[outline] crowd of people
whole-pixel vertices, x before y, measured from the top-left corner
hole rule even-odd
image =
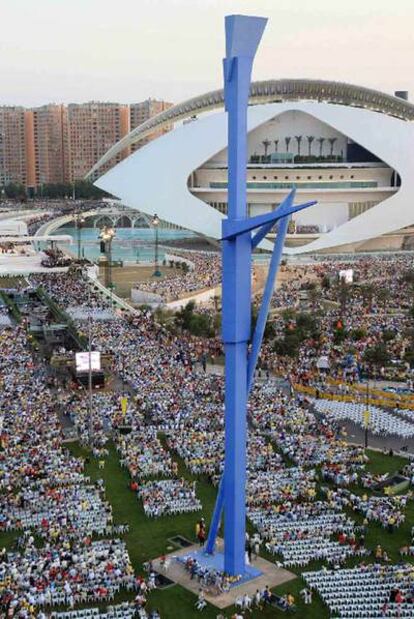
[[[150,517],[156,517],[200,511],[202,509],[202,505],[196,494],[196,482],[190,482],[182,478],[180,479],[171,479],[155,481],[149,481],[138,485],[137,492],[138,496],[142,501],[145,514]]]
[[[0,361],[0,529],[22,534],[21,545],[0,563],[0,605],[9,616],[31,617],[29,612],[62,604],[72,608],[82,602],[109,600],[120,589],[135,590],[138,586],[123,539],[113,536],[113,516],[102,485],[93,484],[84,473],[84,461],[71,455],[63,443],[61,423],[55,404],[56,392],[48,383],[45,363],[33,355],[26,331],[15,324],[0,331],[1,356]],[[147,310],[121,315],[112,310],[103,296],[91,289],[79,271],[66,274],[35,275],[29,279],[33,286],[41,285],[59,306],[109,311],[108,319],[91,322],[92,348],[112,358],[111,371],[123,388],[93,394],[93,413],[91,418],[87,396],[67,385],[59,385],[58,398],[83,443],[88,442],[92,422],[93,451],[100,459],[110,437],[114,441],[121,464],[129,472],[130,486],[148,518],[159,518],[202,510],[195,483],[178,472],[177,455],[191,474],[217,485],[223,470],[224,443],[223,376],[205,371],[199,360],[210,352],[210,341],[166,328]],[[371,523],[381,523],[387,536],[404,525],[406,508],[411,496],[387,497],[373,495],[366,450],[347,443],[341,432],[341,418],[326,412],[323,406],[300,393],[294,385],[305,384],[327,389],[327,376],[317,372],[316,359],[323,354],[329,358],[332,378],[339,376],[346,344],[335,344],[332,328],[340,309],[327,310],[322,322],[322,342],[302,342],[298,358],[282,358],[266,343],[260,363],[265,379],[256,381],[248,403],[247,502],[249,519],[276,560],[296,570],[314,560],[340,574],[350,556],[355,563],[367,555],[377,557],[375,547],[368,548],[364,536]],[[365,335],[357,341],[358,355],[381,338],[385,328],[396,333],[392,353],[397,354],[403,339],[403,331],[409,320],[406,312],[392,318],[373,292],[369,308],[360,291],[351,293],[352,302],[346,302],[344,319],[350,331],[363,326]],[[317,262],[304,274],[282,287],[280,299],[273,304],[277,308],[300,304],[300,287],[309,277],[319,281],[333,276],[346,262]],[[395,297],[389,298],[389,308],[397,307],[403,292],[396,273],[407,267],[406,259],[383,260],[380,265]],[[362,260],[353,264],[361,281],[375,280],[377,264]],[[226,590],[223,574],[203,575],[199,584]],[[325,591],[324,580],[315,575],[316,588]],[[283,389],[274,372],[289,379]],[[81,334],[85,328],[84,320],[73,322]],[[281,318],[275,334],[284,330],[285,318]],[[332,287],[323,296],[332,302]],[[356,485],[365,493],[355,492]]]
[[[109,600],[122,588],[132,590],[135,586],[135,577],[125,544],[120,538],[106,538],[113,525],[111,506],[106,501],[103,488],[93,486],[83,472],[84,461],[71,455],[64,445],[61,424],[54,403],[54,395],[43,363],[33,355],[26,331],[18,324],[1,332],[0,388],[0,471],[1,511],[0,526],[2,530],[19,530],[22,534],[16,551],[3,551],[0,563],[0,607],[4,617],[34,617],[40,609],[64,604],[70,607],[82,602]],[[35,535],[42,540],[35,544]],[[92,539],[98,534],[99,540]]]
[[[166,302],[188,296],[202,290],[213,288],[219,285],[221,278],[221,255],[217,252],[201,252],[193,251],[189,252],[181,249],[178,251],[174,250],[174,256],[177,258],[172,262],[177,263],[181,257],[183,267],[174,274],[167,277],[140,282],[136,285],[141,291],[155,293],[160,296]]]

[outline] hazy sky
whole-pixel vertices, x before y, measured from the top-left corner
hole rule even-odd
[[[224,47],[223,19],[225,14],[240,13],[268,16],[269,20],[255,64],[253,79],[292,77],[324,78],[350,82],[392,92],[397,89],[409,89],[414,101],[414,0],[0,0],[0,104],[38,105],[47,102],[77,102],[89,100],[136,101],[152,96],[176,102],[221,86],[221,63]]]

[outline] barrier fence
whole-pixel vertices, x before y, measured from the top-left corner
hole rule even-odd
[[[360,395],[350,394],[341,394],[324,392],[312,386],[295,383],[293,386],[294,390],[298,392],[315,398],[317,390],[320,399],[332,400],[343,402],[354,403],[356,402],[379,407],[395,409],[397,404],[405,410],[410,410],[414,411],[414,402],[404,402],[391,398],[375,398],[369,397],[368,399],[365,397],[363,391]],[[395,396],[396,394],[389,394]]]

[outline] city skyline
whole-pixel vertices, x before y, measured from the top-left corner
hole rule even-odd
[[[21,106],[0,106],[0,186],[15,183],[22,185],[33,190],[45,184],[66,183],[83,179],[90,169],[108,150],[131,130],[158,113],[171,107],[172,103],[151,99],[128,104],[101,102],[86,102],[78,104],[46,104],[42,106],[28,108]],[[147,143],[169,131],[171,127],[167,126],[153,132],[144,139],[123,150],[105,169],[109,169],[112,165]]]
[[[116,12],[107,0],[74,0],[70,3],[56,0],[2,0],[3,29],[0,45],[0,69],[2,73],[1,105],[39,106],[48,103],[76,103],[88,101],[115,101],[121,103],[142,100],[151,97],[177,102],[218,87],[221,82],[220,65],[223,54],[221,27],[224,12],[238,12],[269,15],[269,28],[264,37],[261,56],[254,68],[254,80],[293,77],[333,79],[367,86],[391,93],[399,89],[414,91],[414,80],[411,69],[414,46],[411,30],[414,8],[408,0],[397,0],[393,4],[380,0],[368,0],[364,3],[351,0],[344,5],[326,0],[301,1],[294,6],[286,0],[276,3],[271,0],[229,0],[224,4],[215,0],[142,0],[138,3],[122,0]]]

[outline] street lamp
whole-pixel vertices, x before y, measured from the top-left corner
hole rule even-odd
[[[81,230],[83,225],[85,221],[85,218],[78,212],[76,215],[77,240],[77,258],[79,262],[81,259]]]
[[[115,231],[114,228],[105,225],[100,234],[101,244],[101,253],[104,254],[105,268],[105,272],[104,283],[105,287],[112,289],[113,286],[112,281],[112,241],[115,235]]]
[[[159,277],[163,274],[161,272],[159,269],[159,261],[158,240],[159,242],[158,233],[158,229],[160,222],[159,218],[157,214],[154,214],[152,221],[152,225],[155,230],[155,270],[152,276]]]

